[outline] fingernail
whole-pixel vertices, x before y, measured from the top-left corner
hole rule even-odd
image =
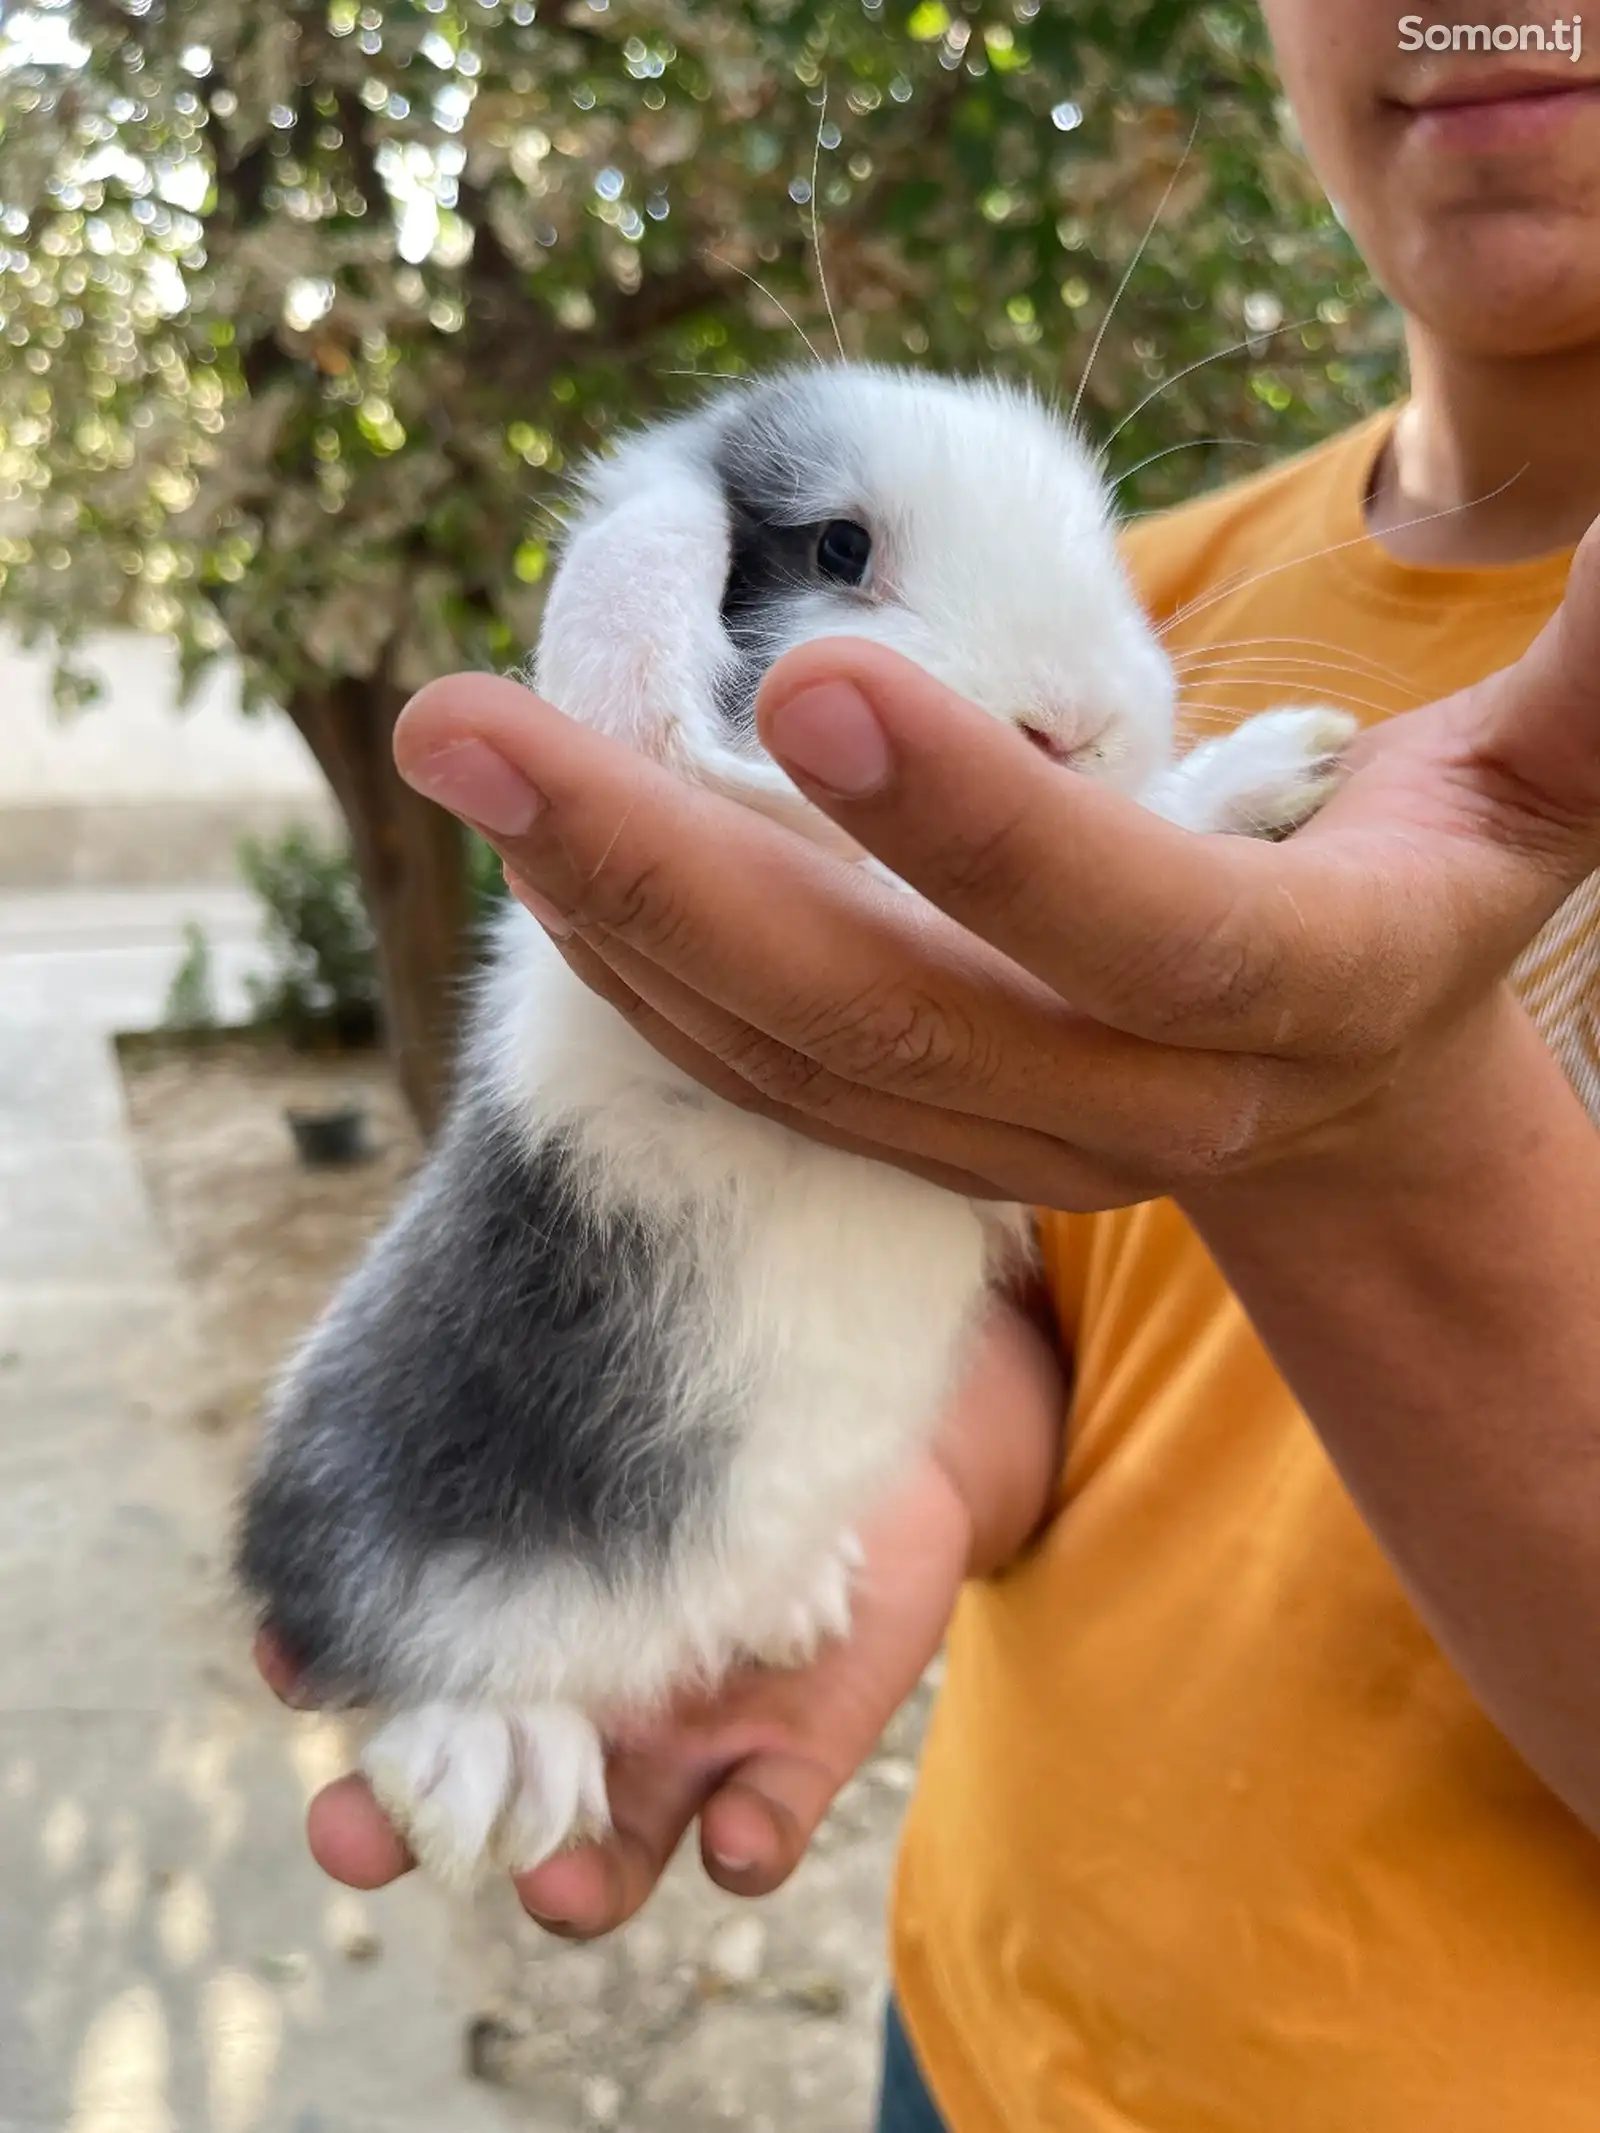
[[[449,810],[498,835],[517,835],[527,830],[544,804],[542,796],[511,764],[484,743],[474,739],[451,744],[421,758],[405,774],[413,787]]]
[[[887,783],[892,765],[887,739],[864,695],[850,684],[835,681],[806,689],[779,705],[771,715],[769,745],[776,758],[815,783],[846,797],[863,797]]]
[[[570,934],[573,929],[572,921],[520,877],[507,870],[505,877],[510,894],[551,936],[562,937]]]
[[[754,1859],[742,1853],[717,1850],[712,1855],[718,1867],[723,1871],[734,1874],[743,1874],[752,1870],[756,1863]]]

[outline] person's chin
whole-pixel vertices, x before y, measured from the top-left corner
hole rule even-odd
[[[1510,359],[1565,353],[1600,345],[1600,229],[1587,222],[1564,229],[1546,217],[1511,214],[1480,216],[1452,217],[1413,238],[1408,264],[1382,277],[1400,306],[1450,344],[1488,356]]]

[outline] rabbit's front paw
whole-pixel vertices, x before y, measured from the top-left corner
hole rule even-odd
[[[576,1706],[551,1704],[516,1712],[509,1721],[514,1741],[514,1785],[497,1846],[498,1863],[512,1874],[525,1873],[565,1847],[605,1835],[610,1827],[603,1742],[593,1723]]]
[[[842,1640],[849,1635],[852,1617],[852,1586],[865,1558],[854,1533],[846,1533],[818,1570],[809,1588],[781,1610],[772,1625],[751,1639],[748,1656],[765,1665],[788,1670],[808,1664],[827,1640]]]
[[[420,1865],[441,1883],[468,1891],[493,1871],[526,1872],[568,1844],[609,1827],[602,1743],[591,1721],[573,1706],[545,1705],[509,1713],[440,1703],[396,1714],[370,1741],[360,1761],[374,1794]]]
[[[1343,780],[1345,752],[1359,730],[1359,722],[1348,713],[1321,706],[1266,712],[1248,720],[1228,734],[1191,750],[1161,781],[1150,803],[1169,819],[1193,830],[1242,834],[1270,840],[1282,839],[1314,815]]]

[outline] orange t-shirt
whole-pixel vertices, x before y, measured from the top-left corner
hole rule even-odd
[[[900,1859],[893,1916],[895,1986],[918,2057],[953,2133],[1594,2133],[1600,2126],[1600,1845],[1537,1780],[1490,1722],[1421,1624],[1309,1425],[1196,1236],[1169,1202],[1104,1216],[1042,1218],[1049,1274],[1076,1372],[1060,1515],[1018,1567],[964,1593]],[[1442,696],[1518,657],[1560,599],[1570,555],[1484,570],[1403,565],[1363,532],[1363,499],[1386,417],[1258,478],[1133,530],[1126,549],[1136,582],[1193,677],[1187,695],[1224,721],[1290,701],[1340,703],[1374,718]],[[1596,897],[1591,883],[1523,962],[1524,993],[1593,1107],[1598,1093]]]

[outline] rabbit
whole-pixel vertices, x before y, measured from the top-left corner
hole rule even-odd
[[[542,928],[514,904],[502,916],[467,1025],[453,1110],[397,1212],[290,1362],[274,1395],[241,1523],[237,1568],[260,1614],[321,1701],[376,1711],[361,1767],[420,1865],[462,1889],[492,1870],[522,1871],[607,1824],[606,1736],[743,1661],[792,1666],[849,1628],[858,1521],[929,1441],[986,1301],[1033,1250],[1027,1212],[968,1199],[888,1166],[816,1144],[701,1089],[571,974]],[[1285,834],[1331,790],[1354,721],[1319,707],[1266,714],[1175,762],[1173,676],[1119,565],[1106,493],[1091,454],[1054,411],[1017,389],[847,363],[737,384],[690,413],[643,428],[585,470],[533,660],[532,684],[558,707],[861,864],[870,862],[764,755],[753,717],[757,684],[783,650],[823,635],[851,634],[891,646],[1068,765],[1195,829]]]

